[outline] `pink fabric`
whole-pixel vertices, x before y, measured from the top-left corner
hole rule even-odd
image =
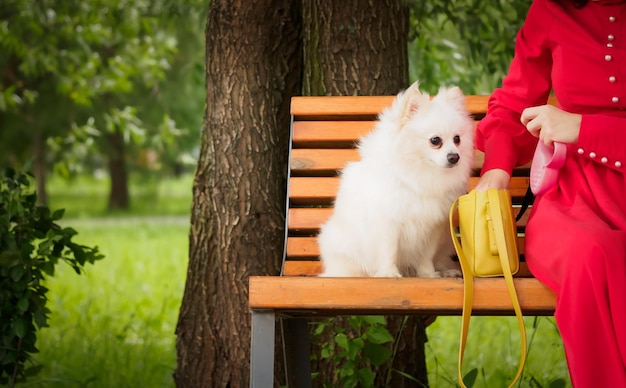
[[[515,56],[502,88],[495,90],[490,100],[488,113],[478,126],[477,147],[485,152],[484,172],[497,167],[509,171],[516,165],[528,163],[532,158],[537,140],[528,133],[518,120],[525,107],[545,104],[552,88],[562,109],[583,115],[578,143],[568,145],[567,158],[560,174],[557,186],[536,199],[527,227],[526,258],[531,271],[557,294],[556,320],[564,342],[573,387],[626,387],[626,198],[626,5],[606,5],[590,2],[580,9],[547,0],[534,0],[524,26],[518,33]]]
[[[537,145],[530,169],[530,174],[529,179],[532,192],[536,195],[542,195],[554,186],[558,180],[560,170],[564,163],[566,158],[567,146],[559,142],[554,142],[552,148],[539,141]]]

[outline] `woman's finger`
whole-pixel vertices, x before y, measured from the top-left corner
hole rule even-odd
[[[527,126],[529,122],[536,118],[538,116],[540,107],[531,107],[524,109],[524,110],[521,115],[520,119],[521,123],[525,126]]]

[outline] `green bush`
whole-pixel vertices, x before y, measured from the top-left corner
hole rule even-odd
[[[22,380],[37,373],[40,367],[35,365],[27,368],[25,364],[38,349],[35,345],[37,329],[48,326],[47,288],[42,285],[45,275],[53,276],[56,265],[60,260],[66,262],[79,274],[86,262],[92,263],[103,257],[97,249],[73,243],[72,238],[78,233],[70,227],[61,228],[56,222],[63,217],[64,210],[58,210],[53,213],[46,207],[37,205],[36,191],[33,187],[33,177],[27,174],[8,170],[0,175],[0,385],[14,385],[16,381]]]
[[[335,325],[335,318],[330,318],[317,324],[313,336],[321,336],[326,330],[334,331],[335,335],[331,341],[323,344],[321,358],[332,360],[336,366],[336,378],[341,387],[373,387],[376,376],[372,369],[392,360],[394,356],[392,347],[388,345],[395,340],[386,327],[386,319],[382,316],[350,316],[349,321],[350,327],[354,330],[354,334],[349,334],[346,328]],[[329,387],[333,385],[323,381],[323,387]]]

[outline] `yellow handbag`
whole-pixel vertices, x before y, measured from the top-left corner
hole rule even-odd
[[[458,363],[458,382],[461,387],[466,387],[462,378],[462,364],[472,310],[473,294],[474,277],[493,277],[504,276],[518,322],[521,338],[521,351],[519,368],[513,381],[508,387],[512,387],[520,378],[525,362],[527,349],[524,323],[512,276],[519,268],[519,259],[516,228],[511,209],[511,199],[508,190],[489,189],[483,192],[473,190],[469,193],[458,198],[453,204],[450,210],[450,228],[455,247],[462,269],[464,280],[464,297],[462,315],[462,324]],[[458,236],[457,226],[454,221],[457,207],[458,209]]]

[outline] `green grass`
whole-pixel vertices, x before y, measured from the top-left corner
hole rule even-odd
[[[474,387],[503,387],[508,385],[518,368],[520,351],[520,337],[516,317],[472,317],[468,337],[463,366],[464,375],[474,368],[479,371]],[[528,354],[521,381],[518,387],[571,387],[561,339],[552,317],[525,317],[528,348]],[[440,317],[427,329],[428,341],[426,345],[428,376],[431,387],[455,387],[461,321],[460,317]]]
[[[49,188],[51,209],[67,208],[62,224],[75,228],[79,232],[74,241],[87,245],[98,245],[106,258],[87,268],[86,274],[78,275],[61,263],[57,268],[57,273],[46,282],[49,289],[50,327],[40,330],[37,343],[41,353],[36,355],[35,361],[44,365],[41,373],[19,387],[174,387],[172,375],[176,365],[175,350],[175,328],[184,287],[188,258],[189,209],[191,204],[191,176],[149,183],[143,182],[132,185],[133,207],[131,211],[118,213],[113,217],[104,217],[108,190],[106,181],[82,178],[70,183],[52,179]],[[514,317],[472,317],[464,366],[464,374],[474,368],[479,370],[475,387],[504,387],[517,368],[519,335]],[[528,359],[521,386],[554,388],[570,386],[561,341],[552,319],[526,317],[529,346]],[[430,386],[434,388],[455,386],[460,324],[460,317],[439,317],[427,330],[429,340],[426,346]]]

